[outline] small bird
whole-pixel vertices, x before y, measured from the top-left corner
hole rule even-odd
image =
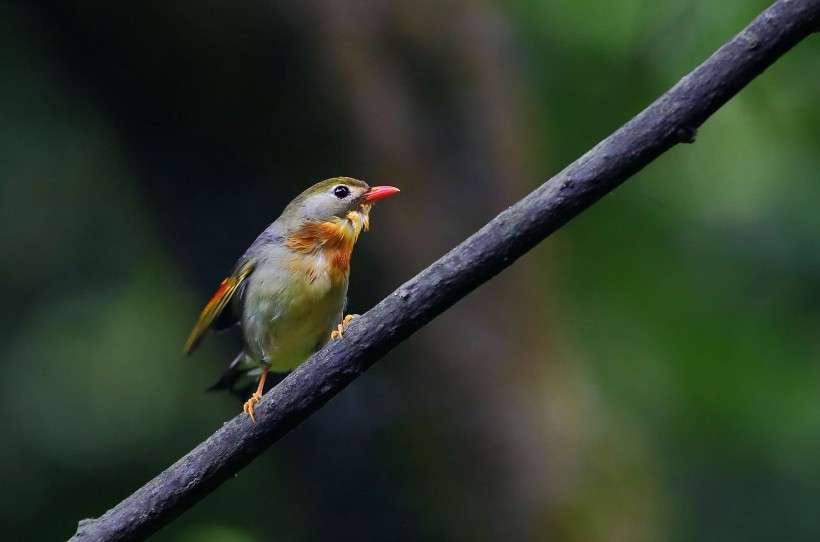
[[[390,186],[371,187],[363,181],[347,177],[336,177],[319,182],[301,193],[285,208],[280,217],[264,230],[237,262],[231,274],[223,280],[215,294],[202,311],[184,347],[184,352],[189,355],[197,347],[206,331],[218,331],[240,323],[245,346],[215,388],[230,388],[243,373],[259,379],[257,389],[244,404],[243,410],[255,424],[254,407],[260,401],[268,372],[286,372],[295,368],[332,339],[341,338],[351,315],[342,320],[348,286],[351,252],[361,232],[369,228],[369,213],[375,201],[399,192],[397,188]]]

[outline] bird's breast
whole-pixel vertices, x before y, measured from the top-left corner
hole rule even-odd
[[[297,366],[325,343],[335,325],[339,322],[344,307],[348,282],[348,268],[342,268],[338,260],[341,256],[333,251],[320,250],[310,254],[287,251],[268,258],[262,257],[243,294],[242,327],[248,348],[253,357],[279,370],[288,370]]]

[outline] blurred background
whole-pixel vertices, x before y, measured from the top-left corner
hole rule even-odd
[[[0,281],[0,404],[3,413],[0,452],[0,523],[8,540],[63,540],[74,534],[78,519],[101,515],[241,411],[241,402],[225,394],[205,394],[240,347],[238,332],[210,338],[192,359],[180,352],[199,311],[244,249],[296,193],[320,179],[343,174],[402,188],[400,196],[378,205],[354,255],[349,307],[361,313],[628,120],[749,22],[767,1],[328,0],[323,2],[103,2],[64,0],[0,1]],[[814,37],[793,50],[705,124],[695,145],[674,149],[416,335],[238,475],[154,537],[158,541],[642,541],[819,540],[820,536],[820,119],[820,41]]]

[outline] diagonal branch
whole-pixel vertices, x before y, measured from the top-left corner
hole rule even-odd
[[[757,75],[820,26],[820,0],[779,0],[701,65],[632,120],[538,189],[505,211],[464,242],[401,287],[368,312],[350,324],[343,341],[330,344],[308,360],[266,395],[256,410],[258,423],[251,426],[244,415],[237,416],[196,448],[100,518],[81,521],[73,541],[129,541],[145,539],[202,499],[314,412],[403,340],[490,278],[677,143],[694,143],[697,128]]]

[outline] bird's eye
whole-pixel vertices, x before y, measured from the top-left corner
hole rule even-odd
[[[349,188],[343,185],[338,185],[333,190],[333,195],[339,199],[343,199],[348,196],[350,192]]]

